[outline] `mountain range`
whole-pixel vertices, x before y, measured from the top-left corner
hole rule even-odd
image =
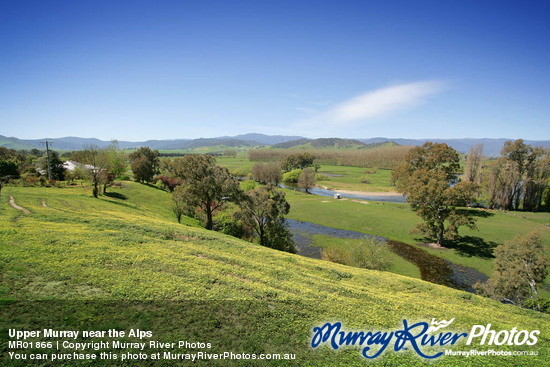
[[[419,146],[428,141],[446,143],[459,152],[467,154],[472,146],[479,144],[484,146],[483,154],[490,157],[498,156],[505,141],[514,139],[492,139],[486,138],[474,139],[470,138],[462,139],[411,139],[378,137],[361,139],[340,139],[336,138],[324,139],[310,139],[298,136],[268,135],[253,133],[233,136],[225,136],[214,138],[151,140],[135,142],[127,141],[118,141],[120,149],[132,149],[147,146],[153,149],[164,150],[181,150],[216,146],[253,148],[251,147],[272,146],[276,148],[290,148],[306,144],[312,147],[326,147],[327,144],[337,148],[356,146],[360,147],[361,143],[367,146],[374,146],[389,142],[401,145]],[[13,137],[7,137],[0,135],[0,146],[12,149],[44,149],[43,141],[53,142],[53,149],[60,150],[80,150],[87,146],[95,145],[101,148],[108,146],[111,142],[93,138],[70,137],[35,139],[20,139]],[[550,147],[550,140],[525,140],[525,143],[534,146]]]

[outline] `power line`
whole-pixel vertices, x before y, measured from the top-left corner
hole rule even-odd
[[[51,180],[51,171],[50,160],[49,145],[53,144],[55,142],[44,141],[46,142],[41,142],[41,144],[45,144],[47,152],[47,156],[48,174],[48,180]]]

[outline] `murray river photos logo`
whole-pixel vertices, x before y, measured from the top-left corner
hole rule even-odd
[[[479,341],[479,345],[535,345],[538,340],[537,335],[541,332],[537,330],[529,331],[519,330],[515,327],[510,330],[491,330],[491,324],[483,325],[474,325],[469,333],[463,332],[440,331],[449,326],[455,319],[438,321],[432,319],[431,325],[426,322],[409,323],[405,318],[403,322],[403,328],[389,331],[348,331],[343,329],[340,322],[331,323],[327,322],[323,325],[314,327],[311,343],[313,349],[325,344],[336,350],[345,346],[357,346],[362,347],[361,353],[363,357],[370,359],[378,358],[390,345],[395,352],[412,348],[419,356],[428,359],[434,359],[444,355],[443,351],[429,353],[424,350],[429,347],[436,347],[451,346],[464,339],[467,346]]]

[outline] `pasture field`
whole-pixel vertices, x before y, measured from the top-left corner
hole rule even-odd
[[[322,180],[318,179],[315,185],[332,190],[345,190],[371,192],[395,192],[395,188],[391,184],[391,170],[386,169],[368,168],[346,166],[326,165],[322,165],[318,171],[318,175],[328,174],[332,176],[327,179]]]
[[[329,189],[338,190],[364,191],[371,192],[395,192],[395,188],[391,184],[391,170],[383,169],[321,164],[318,173],[318,177],[326,174],[331,175],[323,179],[315,181],[317,186]],[[235,157],[229,157],[225,156],[215,157],[218,165],[228,168],[231,171],[241,170],[244,172],[250,172],[251,167],[257,162],[249,160],[244,154],[239,154]],[[360,181],[366,181],[367,183]]]
[[[227,156],[216,156],[215,158],[218,165],[225,167],[230,171],[238,170],[239,169],[243,170],[250,171],[255,162],[251,161],[247,158],[246,154],[240,154],[240,153],[233,157]]]
[[[122,187],[110,189],[111,195],[93,199],[90,187],[49,188],[35,187],[5,187],[0,197],[0,284],[1,314],[0,342],[4,365],[27,366],[30,362],[6,360],[8,329],[106,330],[110,328],[151,330],[155,340],[170,342],[181,340],[213,343],[210,352],[296,353],[296,361],[265,361],[254,365],[365,366],[365,361],[359,348],[347,347],[337,351],[324,347],[317,349],[310,348],[312,328],[328,321],[341,320],[346,328],[358,330],[383,330],[401,328],[405,317],[408,321],[455,318],[452,330],[469,332],[473,325],[492,323],[492,330],[513,329],[541,330],[538,343],[532,347],[502,345],[499,350],[534,350],[539,356],[499,356],[441,357],[434,365],[472,366],[547,365],[550,348],[550,315],[506,305],[478,296],[391,273],[354,268],[276,251],[203,229],[192,219],[184,219],[184,224],[178,224],[170,211],[170,194],[156,188],[125,181]],[[422,366],[426,363],[411,350],[395,352],[389,348],[372,364],[388,366]],[[359,209],[376,206],[337,202],[328,205],[345,207],[355,228],[367,230],[354,219],[360,213],[367,218],[363,222],[375,229],[379,223],[369,223],[369,214]],[[325,204],[315,203],[312,196],[295,197],[293,193],[288,195],[294,207],[292,213],[304,217],[305,206],[310,206],[314,213]],[[199,361],[198,365],[227,365],[227,360]],[[8,204],[10,195],[20,207],[29,210],[28,215]],[[124,362],[106,360],[93,365],[128,365]],[[459,343],[452,350],[470,350],[473,346]],[[334,217],[329,225],[344,226],[346,222]],[[495,349],[487,344],[474,346],[479,350]],[[389,206],[393,212],[411,212],[395,206]],[[72,361],[66,365],[89,365],[89,362]],[[235,361],[235,365],[250,365],[248,360]],[[173,365],[175,361],[162,361],[157,365]],[[47,361],[39,365],[57,365]],[[135,361],[134,365],[150,365]],[[138,341],[129,337],[124,341]]]
[[[339,200],[286,190],[286,196],[291,208],[288,217],[292,219],[302,220],[337,228],[377,235],[409,244],[414,245],[427,241],[410,232],[421,220],[407,204],[370,201],[368,204],[356,202],[352,200]],[[447,259],[457,264],[474,268],[490,276],[493,270],[493,249],[500,244],[513,239],[517,234],[523,235],[537,229],[549,247],[548,252],[550,256],[550,213],[533,213],[492,211],[477,209],[471,209],[477,220],[478,231],[465,228],[459,229],[460,237],[456,240],[446,244],[449,249],[435,249],[427,247],[422,248],[434,255]],[[546,282],[550,283],[548,277]]]

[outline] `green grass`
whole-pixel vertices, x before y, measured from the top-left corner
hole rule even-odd
[[[414,245],[424,240],[409,232],[422,220],[411,209],[409,204],[389,203],[371,201],[367,204],[356,203],[350,200],[334,200],[329,198],[295,192],[287,190],[287,199],[291,206],[289,218],[308,221],[319,224],[342,229],[378,235],[391,239]],[[478,230],[472,230],[465,228],[460,229],[461,238],[456,242],[447,244],[448,250],[441,250],[426,248],[426,251],[464,266],[473,267],[490,276],[493,270],[492,249],[498,245],[513,239],[518,234],[522,235],[537,229],[549,247],[547,252],[550,256],[550,213],[528,213],[493,211],[487,211],[474,209],[473,213],[479,217],[477,222]]]
[[[344,239],[321,235],[312,235],[312,246],[320,247],[324,249],[337,248],[341,249],[347,252],[354,246],[361,242],[360,240],[352,239]],[[417,266],[413,264],[394,253],[390,252],[390,256],[392,264],[388,271],[397,274],[420,279],[420,272]]]
[[[235,157],[231,157],[225,156],[215,157],[216,159],[217,165],[228,168],[230,171],[241,168],[246,169],[251,169],[256,162],[250,161],[245,154],[239,154]]]
[[[317,180],[316,185],[329,189],[338,190],[367,191],[365,192],[395,192],[395,188],[390,185],[391,181],[391,170],[371,168],[366,168],[346,166],[326,165],[322,165],[318,171],[319,174],[327,173],[331,174],[344,175],[341,177],[329,177],[328,180]],[[361,180],[368,180],[369,183],[362,183]]]
[[[336,352],[325,348],[314,350],[308,348],[312,327],[330,320],[341,320],[349,329],[376,330],[398,327],[405,316],[409,321],[456,318],[453,327],[457,330],[469,331],[472,325],[491,323],[493,329],[540,329],[539,343],[533,347],[501,346],[503,350],[537,350],[539,357],[445,357],[434,364],[462,366],[542,365],[546,363],[550,345],[549,315],[519,308],[441,286],[390,273],[354,268],[276,251],[203,229],[193,220],[185,218],[185,224],[179,226],[169,209],[170,199],[168,192],[126,181],[123,188],[111,189],[119,195],[94,199],[89,188],[33,188],[5,187],[0,197],[0,288],[2,303],[0,338],[3,365],[26,366],[28,362],[10,362],[7,358],[7,332],[9,328],[36,330],[49,327],[59,330],[105,330],[109,328],[152,330],[155,340],[172,341],[182,340],[212,342],[212,352],[297,353],[298,359],[290,365],[366,365],[358,349],[350,348]],[[426,363],[410,351],[396,353],[388,351],[372,364],[421,366]],[[322,208],[305,196],[291,201],[295,214],[309,205],[312,209]],[[333,204],[345,206],[355,219],[354,211],[373,206],[339,202]],[[32,213],[26,215],[8,205],[9,196]],[[209,362],[201,361],[201,365],[227,365],[227,360]],[[94,365],[128,365],[117,361],[103,361]],[[472,348],[461,343],[452,349],[467,350]],[[258,365],[277,365],[285,363],[264,362]],[[495,348],[475,345],[480,350]],[[158,365],[173,365],[173,362],[162,362]],[[80,365],[73,360],[66,365]],[[247,360],[235,364],[248,365]]]
[[[391,170],[383,169],[355,167],[348,166],[328,165],[321,165],[318,174],[333,174],[342,175],[342,177],[329,177],[325,180],[317,180],[316,185],[322,187],[335,190],[345,190],[374,192],[395,192],[395,188],[390,185],[391,175]],[[216,157],[217,164],[227,168],[231,171],[238,169],[250,170],[256,162],[249,160],[244,154],[240,154],[235,157]],[[367,179],[370,183],[362,183],[361,181]]]

